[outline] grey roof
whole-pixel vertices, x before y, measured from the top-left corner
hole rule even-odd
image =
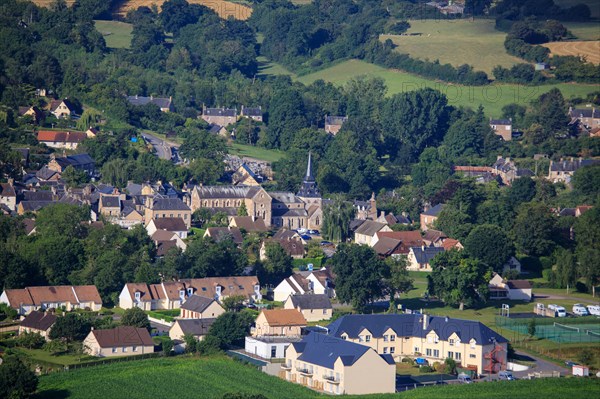
[[[281,192],[278,191],[274,192],[269,192],[269,195],[272,197],[274,202],[276,201],[284,203],[298,203],[302,202],[294,193],[288,192]]]
[[[349,119],[345,116],[326,116],[325,119],[325,124],[328,125],[341,125]]]
[[[59,157],[54,160],[62,167],[72,166],[75,168],[86,166],[90,165],[95,163],[93,159],[86,153],[71,155],[64,157]]]
[[[273,239],[282,240],[296,240],[300,241],[301,239],[300,235],[295,231],[294,230],[290,230],[283,228],[282,228],[276,232],[273,237]]]
[[[37,311],[33,311],[26,317],[21,321],[20,326],[34,329],[44,331],[48,330],[55,322],[57,318],[53,313],[47,312],[46,313]]]
[[[120,208],[120,197],[118,196],[106,195],[108,196],[101,196],[100,199],[101,204],[103,207]]]
[[[58,172],[48,168],[45,164],[43,167],[36,172],[35,176],[39,179],[44,180],[48,180],[58,173]]]
[[[559,212],[559,216],[575,216],[576,212],[576,208],[564,208]]]
[[[184,231],[188,231],[186,224],[182,218],[159,218],[152,220],[156,228],[160,230],[164,230],[174,232]]]
[[[239,198],[241,199],[254,197],[261,189],[261,187],[253,186],[241,186],[227,185],[225,186],[196,186],[196,190],[200,198],[204,199],[215,198]]]
[[[240,229],[237,227],[209,227],[207,230],[207,234],[216,242],[222,241],[228,238],[231,238],[235,244],[243,244],[243,238]]]
[[[296,308],[300,307],[301,310],[308,309],[331,309],[332,307],[331,302],[328,296],[324,294],[306,294],[304,295],[292,295],[290,298],[294,307]]]
[[[195,312],[202,313],[211,303],[215,302],[213,298],[208,298],[197,295],[192,295],[181,305],[181,309],[189,310]]]
[[[237,111],[234,107],[234,109],[224,108],[204,108],[203,111],[203,115],[210,116],[222,116],[233,117],[237,116]]]
[[[421,214],[428,216],[438,216],[439,212],[440,213],[444,206],[444,204],[438,204],[425,211]]]
[[[262,116],[262,110],[260,106],[258,107],[246,107],[242,106],[241,113],[242,115],[247,116]]]
[[[281,208],[283,209],[272,209],[272,216],[275,217],[302,217],[307,216],[307,212],[305,209],[301,208],[295,208],[291,209],[285,208]]]
[[[438,254],[446,250],[442,247],[410,247],[415,255],[416,259],[419,264],[427,264]]]
[[[207,334],[210,327],[214,322],[217,318],[204,318],[202,319],[180,319],[176,320],[184,334],[190,334],[196,336],[202,336]]]
[[[22,201],[21,203],[24,211],[27,212],[34,212],[39,210],[42,208],[55,203],[54,201]]]
[[[361,219],[352,219],[349,224],[349,227],[350,231],[355,231],[367,220]]]
[[[350,338],[357,338],[360,332],[366,328],[376,338],[381,338],[386,331],[391,328],[398,336],[411,337],[425,337],[433,329],[442,340],[446,340],[455,332],[463,342],[469,342],[472,338],[479,344],[488,344],[493,336],[498,343],[507,342],[505,338],[480,322],[476,321],[436,316],[409,314],[375,314],[373,315],[349,315],[343,316],[328,326],[330,336],[339,337],[345,332]],[[427,317],[427,328],[423,330],[423,317]]]
[[[569,113],[571,117],[578,118],[600,118],[600,111],[596,110],[596,108],[584,108],[582,109],[571,109]]]
[[[569,172],[573,172],[582,167],[595,165],[600,163],[600,160],[586,159],[578,159],[576,160],[562,160],[558,162],[551,162],[550,170],[552,171]]]
[[[142,106],[150,103],[154,104],[160,108],[170,108],[171,104],[171,98],[152,97],[139,96],[126,96],[129,103],[135,106]]]
[[[360,234],[369,236],[373,236],[379,231],[386,226],[386,224],[370,220],[366,220],[355,230],[355,234]]]
[[[22,194],[25,201],[52,201],[53,199],[53,194],[51,191],[45,190],[41,190],[39,191],[23,191]]]
[[[214,134],[218,134],[223,127],[217,124],[211,124],[208,130],[209,133]]]
[[[306,174],[304,178],[300,188],[297,194],[298,197],[309,198],[320,198],[321,194],[318,188],[314,178],[312,174],[312,156],[310,151],[308,157]]]
[[[512,121],[508,119],[490,119],[490,125],[512,125]]]
[[[180,210],[189,211],[190,209],[184,202],[177,198],[154,198],[153,203],[152,210]]]
[[[141,195],[142,187],[142,186],[143,185],[130,182],[129,182],[126,187],[127,192],[132,196]]]
[[[345,366],[351,366],[367,352],[372,349],[369,347],[323,334],[311,332],[300,342],[291,344],[297,352],[301,353],[297,360],[332,369],[338,358],[340,357]]]

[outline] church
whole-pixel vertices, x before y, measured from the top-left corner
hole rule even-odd
[[[309,152],[307,171],[299,190],[296,194],[289,192],[268,192],[260,186],[229,185],[225,186],[195,186],[190,195],[190,205],[192,212],[204,208],[217,212],[224,212],[230,217],[236,216],[240,207],[244,204],[249,216],[263,219],[267,227],[278,228],[283,227],[294,230],[301,229],[320,230],[323,218],[322,211],[322,198],[314,177],[312,173],[312,156]]]

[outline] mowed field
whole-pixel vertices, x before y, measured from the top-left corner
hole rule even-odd
[[[244,4],[221,0],[186,0],[191,4],[200,4],[212,9],[221,17],[225,19],[231,16],[236,19],[243,20],[247,20],[250,16],[252,12],[252,8],[249,6]],[[120,5],[116,11],[117,15],[125,15],[130,10],[143,6],[151,7],[152,5],[156,5],[159,9],[166,0],[126,0]]]
[[[133,26],[130,24],[118,21],[107,21],[97,20],[94,21],[96,29],[102,34],[106,42],[107,47],[112,48],[129,48],[131,44],[132,32]]]
[[[491,117],[499,117],[503,106],[512,103],[516,103],[525,105],[542,94],[555,87],[559,88],[565,98],[584,97],[589,93],[600,90],[600,84],[555,84],[530,87],[511,84],[494,84],[486,86],[464,86],[428,79],[400,71],[388,69],[359,60],[349,60],[323,70],[296,78],[302,83],[309,84],[319,79],[341,86],[350,80],[362,76],[383,78],[388,88],[387,95],[415,90],[427,87],[433,88],[442,92],[447,96],[450,104],[458,106],[477,108],[480,104],[484,106],[486,114]]]
[[[406,33],[411,34],[421,34],[412,36],[396,35],[382,35],[381,40],[391,39],[397,46],[395,50],[401,53],[406,53],[414,58],[432,61],[438,58],[441,63],[449,63],[454,66],[465,64],[470,64],[477,70],[481,70],[491,75],[492,69],[498,65],[509,67],[523,61],[516,57],[509,55],[504,48],[505,33],[495,30],[495,20],[482,19],[474,20],[460,19],[462,20],[410,20],[411,27]]]
[[[542,45],[550,49],[552,55],[567,56],[579,56],[585,58],[587,62],[595,64],[600,64],[600,41],[568,41],[564,42],[553,42]]]

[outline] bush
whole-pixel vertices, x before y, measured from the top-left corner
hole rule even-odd
[[[198,352],[203,355],[207,355],[214,354],[220,352],[221,343],[219,339],[215,336],[207,335],[203,340],[199,342],[196,346]]]
[[[445,365],[442,363],[438,362],[434,362],[432,365],[432,368],[437,372],[444,372],[445,368]]]
[[[456,374],[456,370],[457,366],[456,361],[451,358],[446,358],[444,362],[444,372],[448,374]]]
[[[39,333],[29,332],[23,332],[17,339],[18,345],[29,349],[38,349],[42,347],[46,341]]]
[[[415,362],[414,359],[407,357],[405,357],[401,359],[401,363],[408,363],[412,365],[414,365]]]
[[[174,345],[173,341],[170,339],[166,339],[162,341],[162,352],[163,356],[171,356],[171,353],[173,349]]]
[[[428,366],[421,366],[419,369],[419,373],[430,373],[434,371],[435,371],[432,367]]]
[[[590,365],[594,359],[594,357],[593,353],[589,350],[581,350],[578,355],[577,360],[584,365]]]

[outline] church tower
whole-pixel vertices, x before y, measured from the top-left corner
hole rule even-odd
[[[306,174],[303,180],[301,187],[296,196],[308,205],[312,204],[316,204],[321,205],[321,194],[317,186],[315,179],[312,174],[312,157],[311,152],[309,152],[307,168]]]

